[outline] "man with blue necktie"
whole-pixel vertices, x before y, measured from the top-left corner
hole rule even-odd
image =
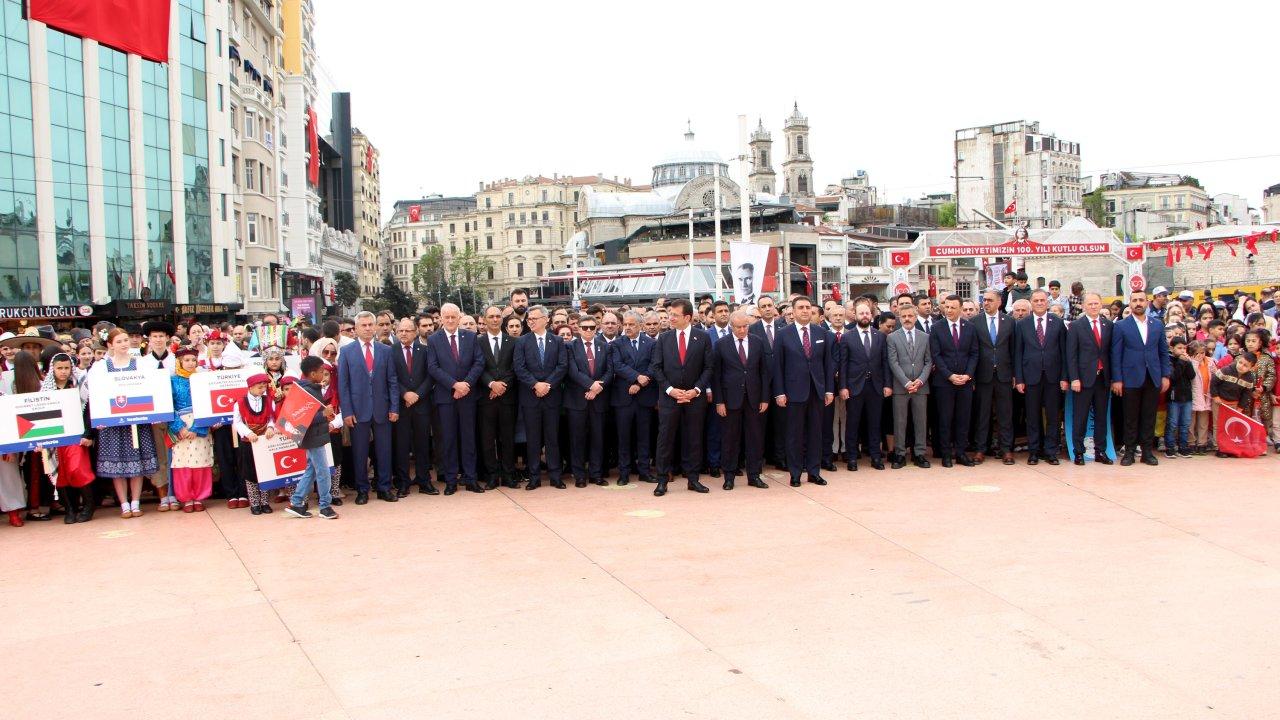
[[[355,317],[356,340],[341,348],[338,359],[339,399],[344,423],[350,429],[353,464],[357,491],[356,505],[367,504],[370,486],[368,475],[369,450],[372,443],[377,479],[377,497],[388,502],[398,501],[392,486],[392,424],[399,419],[400,391],[392,363],[393,349],[374,340],[375,315],[364,310]]]
[[[528,309],[525,315],[530,331],[517,339],[514,357],[514,371],[519,384],[519,402],[523,415],[526,432],[529,479],[526,490],[536,490],[541,484],[542,455],[545,447],[545,466],[548,470],[550,484],[557,489],[564,489],[565,485],[560,479],[559,417],[562,404],[561,384],[567,372],[567,351],[564,342],[557,336],[547,332],[548,313],[544,306],[537,305]]]
[[[721,432],[722,420],[716,412],[707,412],[705,423],[705,451],[706,467],[710,476],[717,477],[721,476],[722,457],[721,450],[722,438]],[[722,338],[731,335],[729,323],[730,314],[729,305],[725,300],[716,300],[712,305],[711,316],[712,322],[705,327],[713,349],[716,343]],[[714,394],[708,385],[707,390],[707,403],[715,403]]]
[[[453,303],[445,303],[440,310],[441,329],[429,337],[427,347],[428,371],[434,382],[433,400],[437,408],[440,426],[441,465],[440,472],[445,482],[445,495],[453,495],[460,479],[468,491],[482,493],[483,489],[478,482],[476,466],[476,417],[479,392],[475,388],[484,369],[484,359],[474,332],[460,328],[461,310]]]
[[[642,318],[638,312],[630,311],[623,316],[623,335],[610,344],[610,362],[614,370],[615,379],[612,385],[611,402],[616,419],[619,471],[618,485],[628,485],[630,473],[636,472],[641,482],[653,482],[650,472],[651,452],[650,431],[657,402],[657,389],[650,375],[650,363],[655,340],[641,330]]]

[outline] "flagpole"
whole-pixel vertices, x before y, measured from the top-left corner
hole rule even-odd
[[[688,211],[688,252],[689,266],[688,270],[689,278],[689,300],[692,305],[695,301],[694,278],[694,233],[693,210],[691,207]]]
[[[717,162],[713,167],[713,217],[715,244],[715,281],[714,286],[716,301],[723,298],[722,247],[721,217],[720,166]]]

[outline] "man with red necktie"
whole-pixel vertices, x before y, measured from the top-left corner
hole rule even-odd
[[[1073,401],[1072,424],[1072,451],[1075,465],[1084,465],[1084,437],[1091,409],[1094,416],[1094,462],[1111,465],[1112,461],[1107,455],[1108,408],[1111,377],[1110,355],[1113,327],[1111,321],[1101,316],[1102,300],[1098,293],[1085,293],[1082,302],[1083,314],[1069,325],[1067,338],[1066,369]]]
[[[375,316],[366,310],[355,317],[356,340],[340,349],[338,360],[339,399],[344,422],[351,432],[351,447],[357,492],[356,505],[367,504],[370,486],[367,465],[372,443],[377,477],[377,496],[384,501],[395,502],[397,497],[392,487],[392,424],[398,420],[400,408],[400,390],[392,363],[394,349],[374,340]]]
[[[829,333],[820,324],[811,323],[814,307],[808,297],[798,297],[792,304],[795,323],[779,333],[773,347],[772,390],[777,405],[786,409],[787,429],[787,459],[791,486],[800,487],[800,475],[807,472],[809,482],[820,485],[827,483],[820,475],[823,409],[834,401],[834,367],[837,354]]]
[[[657,457],[658,484],[654,492],[655,496],[665,496],[673,467],[673,456],[677,439],[681,440],[683,468],[690,491],[705,493],[710,490],[699,482],[698,469],[701,462],[704,419],[707,403],[702,395],[710,380],[712,367],[712,345],[705,331],[693,325],[693,306],[687,299],[679,298],[668,303],[669,318],[672,328],[659,336],[653,352],[651,371],[659,390]]]

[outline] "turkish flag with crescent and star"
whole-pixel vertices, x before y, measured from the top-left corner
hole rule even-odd
[[[240,387],[237,388],[212,389],[210,392],[210,402],[213,412],[220,415],[229,415],[233,414],[235,404],[247,394],[247,387]]]
[[[1003,214],[1007,216],[1016,214],[1017,206],[1017,201],[1015,197],[1004,209]]]
[[[1262,423],[1228,405],[1219,405],[1216,433],[1219,450],[1224,453],[1236,457],[1252,458],[1261,456],[1265,452],[1267,440],[1266,429]]]
[[[272,453],[277,476],[284,476],[300,474],[305,470],[307,461],[305,449],[300,448],[293,448]]]
[[[1138,245],[1134,245],[1126,246],[1125,253],[1126,261],[1131,262],[1141,262],[1144,258],[1144,246],[1140,244]]]
[[[910,251],[893,251],[891,254],[891,267],[905,267],[910,265]]]

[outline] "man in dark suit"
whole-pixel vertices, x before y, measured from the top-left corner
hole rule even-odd
[[[839,395],[841,369],[843,364],[842,352],[843,348],[842,340],[847,331],[845,324],[846,320],[844,306],[832,301],[825,313],[825,326],[832,340],[831,352],[834,370],[832,387],[837,396],[833,403],[823,408],[822,432],[822,451],[821,470],[834,472],[837,448],[836,429],[838,424],[842,435],[846,435],[844,424],[847,413],[844,399]],[[836,422],[837,409],[839,411],[840,423]],[[841,445],[846,438],[840,437]]]
[[[1073,402],[1072,433],[1074,464],[1084,465],[1084,435],[1091,409],[1094,416],[1094,461],[1104,464],[1113,463],[1105,454],[1108,423],[1107,413],[1110,385],[1110,351],[1112,340],[1112,323],[1100,315],[1102,300],[1098,293],[1084,293],[1082,305],[1085,313],[1070,324],[1067,339],[1066,366]]]
[[[374,340],[375,316],[366,310],[355,317],[356,340],[341,349],[338,356],[339,396],[344,423],[350,430],[357,493],[356,505],[368,503],[369,484],[368,473],[369,448],[372,442],[377,476],[377,496],[384,501],[395,502],[398,498],[392,488],[392,424],[399,419],[400,391],[392,364],[393,349]]]
[[[571,467],[576,487],[586,487],[588,480],[595,485],[606,485],[603,475],[603,460],[606,412],[609,402],[608,387],[613,377],[607,343],[597,332],[597,321],[592,315],[583,315],[578,324],[579,335],[569,347],[564,404],[568,412],[571,441]]]
[[[854,327],[844,333],[839,343],[840,370],[838,374],[841,397],[845,400],[846,467],[850,471],[856,471],[859,454],[859,437],[861,427],[866,429],[868,453],[873,469],[884,470],[882,450],[883,434],[881,423],[883,415],[883,400],[892,396],[891,378],[888,367],[885,337],[872,325],[876,310],[873,300],[862,298],[855,303],[853,311]]]
[[[1132,314],[1114,325],[1110,351],[1111,357],[1112,391],[1123,400],[1125,448],[1120,465],[1133,465],[1136,448],[1140,445],[1142,449],[1142,462],[1149,465],[1159,465],[1155,455],[1154,432],[1156,409],[1159,395],[1168,390],[1172,369],[1163,323],[1149,314],[1147,295],[1143,290],[1131,292],[1129,306]]]
[[[719,477],[721,473],[722,457],[721,418],[716,412],[707,411],[705,421],[704,450],[707,469],[711,477]],[[723,300],[717,300],[712,303],[710,314],[711,321],[705,328],[713,348],[720,339],[731,335],[729,304]],[[712,402],[714,393],[708,393],[707,401]],[[711,390],[710,385],[703,390]]]
[[[764,340],[770,366],[772,365],[772,350],[778,334],[788,324],[777,314],[775,301],[769,295],[763,295],[758,299],[757,308],[761,319],[750,327],[750,333]],[[785,441],[786,434],[785,425],[785,410],[772,404],[766,416],[765,440],[766,459],[780,469],[786,468]]]
[[[533,490],[540,487],[543,449],[550,485],[563,490],[565,486],[560,478],[561,462],[558,432],[562,397],[561,384],[567,372],[567,352],[563,341],[555,335],[547,332],[548,315],[545,307],[537,305],[528,309],[524,315],[531,331],[517,338],[513,361],[514,372],[519,383],[519,404],[524,417],[526,433],[529,480],[525,490]]]
[[[435,495],[439,493],[430,480],[431,454],[430,377],[427,370],[427,356],[426,347],[417,342],[416,321],[407,317],[398,321],[396,328],[396,341],[393,345],[394,355],[392,361],[401,395],[401,412],[394,429],[394,444],[395,454],[394,469],[397,498],[407,497],[411,484],[418,484],[420,493]],[[411,457],[414,476],[410,479]]]
[[[500,485],[511,488],[517,487],[515,461],[515,434],[517,390],[515,386],[514,359],[515,340],[501,329],[504,322],[501,308],[495,304],[485,308],[483,319],[485,331],[479,338],[485,366],[481,373],[478,405],[479,421],[480,455],[485,474],[486,490],[495,489]]]
[[[1028,440],[1028,464],[1036,466],[1041,458],[1051,465],[1058,465],[1060,418],[1062,398],[1067,386],[1064,364],[1067,331],[1063,320],[1048,310],[1048,292],[1036,289],[1031,298],[1032,312],[1017,323],[1014,348],[1014,372],[1016,389],[1025,396]]]
[[[711,342],[703,330],[693,325],[693,308],[687,299],[679,298],[667,304],[671,329],[659,335],[651,361],[652,375],[659,389],[657,455],[658,484],[654,492],[655,496],[665,495],[673,468],[673,456],[678,438],[682,444],[682,464],[689,490],[703,493],[710,492],[698,479],[698,469],[701,462],[704,420],[707,403],[702,395],[709,382],[712,368]]]
[[[611,402],[616,420],[619,469],[618,485],[627,485],[632,472],[637,473],[641,482],[651,482],[650,429],[658,399],[656,387],[650,374],[650,366],[652,351],[656,341],[641,330],[642,319],[639,313],[632,311],[624,314],[622,324],[623,334],[610,345],[610,363],[615,375],[611,390]]]
[[[834,400],[833,376],[834,372],[833,342],[828,342],[831,336],[818,325],[811,323],[813,306],[809,298],[799,297],[792,303],[795,323],[778,335],[773,351],[772,388],[776,405],[786,408],[787,428],[787,455],[791,486],[800,487],[800,473],[807,472],[809,482],[820,485],[827,484],[820,474],[823,408]]]
[[[979,357],[977,335],[972,325],[961,317],[961,298],[954,294],[946,297],[942,302],[943,318],[934,321],[930,336],[930,353],[933,364],[932,382],[939,419],[936,426],[943,467],[950,468],[957,462],[964,466],[973,466],[974,462],[966,450],[974,384],[973,380]]]
[[[752,321],[743,311],[736,311],[730,318],[731,335],[718,342],[713,349],[712,385],[717,414],[722,420],[722,458],[724,474],[723,490],[732,490],[739,470],[739,459],[745,450],[748,485],[760,488],[768,487],[760,477],[763,467],[763,444],[764,414],[768,408],[770,377],[765,341],[748,333]]]
[[[476,474],[476,407],[480,391],[476,387],[484,367],[484,358],[474,332],[459,328],[461,310],[453,303],[445,303],[441,308],[441,328],[428,339],[428,370],[434,382],[433,399],[438,411],[441,432],[437,440],[441,447],[441,469],[445,483],[445,495],[454,494],[459,479],[470,492],[483,493]]]
[[[1006,466],[1014,464],[1012,450],[1014,437],[1013,424],[1013,342],[1015,326],[1013,318],[1001,311],[1002,295],[993,289],[983,293],[983,311],[972,320],[977,330],[979,357],[976,373],[976,404],[975,443],[978,450],[977,462],[981,462],[989,449],[993,456],[998,454]],[[993,409],[997,430],[994,438],[990,432]]]

